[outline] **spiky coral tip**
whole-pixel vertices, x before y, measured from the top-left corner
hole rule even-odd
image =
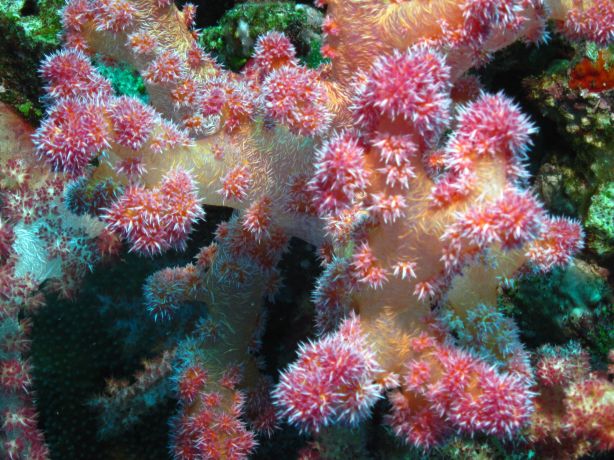
[[[359,322],[356,317],[351,317],[344,322],[336,333],[327,335],[318,341],[300,345],[299,359],[283,372],[278,385],[273,393],[274,401],[284,416],[302,431],[318,431],[323,427],[335,422],[355,424],[365,418],[374,404],[381,396],[382,387],[374,382],[378,366],[360,330]]]

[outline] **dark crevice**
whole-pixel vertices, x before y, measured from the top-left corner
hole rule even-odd
[[[191,3],[197,6],[196,23],[196,29],[200,29],[204,27],[215,25],[220,18],[238,2],[231,0],[218,0],[214,1],[206,0],[176,0],[175,2],[180,10],[184,4]]]
[[[39,9],[38,4],[36,0],[25,0],[25,1],[20,12],[21,16],[34,16],[39,14]]]

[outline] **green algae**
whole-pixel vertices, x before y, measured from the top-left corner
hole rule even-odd
[[[323,17],[319,11],[306,5],[280,2],[273,3],[249,3],[239,4],[224,14],[217,25],[205,28],[201,32],[199,41],[205,50],[215,56],[219,62],[233,70],[239,70],[253,54],[253,48],[258,37],[270,31],[277,31],[285,33],[296,47],[298,55],[303,58],[304,62],[312,66],[318,66],[323,59],[319,53],[320,39],[320,28]]]
[[[110,81],[112,87],[116,94],[138,98],[144,103],[148,103],[149,99],[143,79],[135,68],[123,63],[119,63],[107,64],[98,59],[94,61],[94,65],[101,75]]]
[[[65,0],[0,0],[0,33],[3,37],[0,47],[0,101],[4,102],[18,110],[29,122],[36,123],[41,119],[44,113],[43,104],[41,100],[43,83],[38,74],[39,63],[45,55],[58,48],[60,44],[61,21],[59,12]]]
[[[590,234],[589,243],[589,247],[596,253],[601,256],[608,255],[614,253],[614,182],[608,182],[602,186],[592,198],[585,225]]]

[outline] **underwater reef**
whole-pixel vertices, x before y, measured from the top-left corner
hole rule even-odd
[[[608,0],[363,0],[176,2],[169,0],[0,0],[0,319],[0,459],[396,459],[606,459],[614,450],[614,3]]]

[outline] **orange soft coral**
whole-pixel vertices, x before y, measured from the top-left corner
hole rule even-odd
[[[486,358],[455,350],[448,330],[430,313],[435,308],[448,311],[471,330],[472,309],[494,313],[499,286],[532,264],[541,270],[565,263],[582,245],[582,230],[576,222],[549,217],[526,186],[527,172],[523,164],[535,127],[506,96],[462,91],[463,106],[451,97],[455,82],[491,53],[519,39],[542,41],[546,18],[563,21],[578,8],[587,8],[593,3],[564,0],[328,0],[325,50],[333,62],[314,71],[298,65],[289,41],[275,32],[259,39],[255,57],[239,75],[219,69],[199,48],[189,27],[192,11],[181,12],[167,1],[135,0],[128,6],[124,0],[72,0],[64,11],[67,46],[131,64],[144,75],[153,112],[145,128],[132,126],[136,104],[106,93],[83,102],[49,75],[54,108],[67,104],[96,104],[99,129],[85,130],[89,143],[64,146],[61,158],[101,156],[93,178],[114,178],[130,186],[115,208],[123,209],[111,223],[129,237],[177,230],[164,217],[173,210],[164,208],[160,193],[171,171],[190,171],[188,202],[231,206],[241,211],[230,223],[218,226],[214,251],[206,252],[197,266],[187,266],[192,281],[180,296],[209,302],[210,316],[200,343],[208,353],[191,352],[182,364],[199,365],[211,376],[200,395],[182,405],[174,430],[174,452],[180,459],[224,453],[229,458],[244,458],[255,444],[239,418],[243,412],[237,387],[253,385],[259,378],[256,363],[248,351],[259,339],[259,304],[280,283],[276,267],[291,235],[321,246],[325,268],[314,293],[319,330],[332,333],[303,348],[298,361],[287,370],[275,394],[280,411],[301,428],[315,430],[331,421],[358,421],[386,389],[395,408],[390,421],[404,440],[425,446],[440,441],[451,428],[511,437],[531,418],[531,389],[524,351],[513,333],[483,344]],[[43,143],[49,136],[41,129],[39,155],[58,168],[65,167]],[[181,243],[196,213],[193,207],[181,205]],[[223,385],[229,364],[240,362],[243,373],[229,389]],[[238,435],[242,447],[231,453],[227,437],[214,435],[220,426]],[[319,359],[330,374],[327,381],[307,378]],[[347,328],[351,328],[355,351],[334,346]],[[52,135],[81,128],[78,120],[66,127],[51,117]],[[58,61],[78,83],[87,63],[73,68]],[[326,389],[306,396],[300,387],[311,381]],[[336,387],[361,393],[340,400]],[[457,391],[458,402],[441,395],[449,386]],[[144,200],[122,207],[133,195]]]

